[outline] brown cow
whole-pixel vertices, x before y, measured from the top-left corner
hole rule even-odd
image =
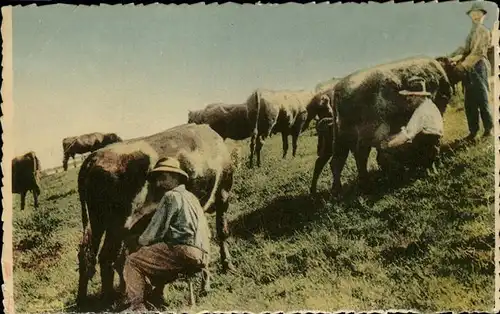
[[[258,89],[251,94],[246,103],[248,110],[249,119],[253,128],[253,132],[250,145],[250,151],[249,166],[253,168],[253,158],[255,153],[257,156],[257,165],[261,166],[261,149],[266,139],[272,135],[278,133],[282,133],[283,151],[283,158],[285,158],[288,150],[288,136],[292,134],[292,153],[295,157],[297,148],[297,141],[307,117],[307,111],[306,106],[316,94],[310,91],[275,91],[263,89]]]
[[[106,237],[99,255],[103,295],[106,299],[113,293],[113,263],[120,274],[121,288],[123,289],[122,265],[116,260],[123,240],[123,228],[127,218],[138,205],[151,203],[147,193],[146,178],[149,171],[160,157],[174,157],[180,161],[182,169],[188,173],[190,179],[186,187],[197,196],[207,213],[216,213],[216,227],[223,269],[227,270],[233,268],[226,241],[228,234],[225,214],[229,206],[229,197],[233,182],[234,169],[230,154],[222,138],[207,125],[184,124],[150,136],[111,145],[93,153],[82,164],[78,179],[79,194],[82,207],[82,222],[85,229],[79,252],[79,286],[77,303],[81,306],[86,295],[88,282],[95,272],[96,259],[102,234],[106,231]],[[144,213],[148,207],[140,207],[139,213]],[[87,210],[90,222],[87,227]]]
[[[327,91],[332,90],[335,85],[340,81],[340,78],[333,78],[331,79],[320,83],[316,85],[315,90],[315,92],[318,94]]]
[[[63,147],[63,167],[66,172],[68,160],[71,156],[75,161],[75,154],[84,154],[88,152],[92,152],[97,150],[110,144],[123,141],[117,134],[113,133],[100,133],[96,132],[78,136],[68,137],[63,139],[62,143]]]
[[[317,190],[317,183],[319,176],[324,168],[325,164],[331,159],[333,153],[334,137],[334,128],[333,117],[325,117],[320,120],[316,125],[317,134],[318,136],[317,151],[317,158],[315,164],[310,191],[311,194],[315,194]]]
[[[228,138],[234,140],[243,140],[252,136],[252,129],[249,123],[246,104],[229,104],[215,103],[207,105],[204,109],[191,111],[188,112],[188,123],[207,124],[221,136],[224,140]]]
[[[334,116],[335,142],[331,167],[333,174],[332,194],[337,195],[341,190],[341,174],[348,155],[351,150],[354,154],[358,171],[359,182],[363,185],[366,183],[367,175],[366,163],[372,146],[380,149],[382,141],[390,135],[399,132],[400,128],[407,123],[416,108],[411,108],[399,92],[411,76],[421,76],[426,82],[427,89],[431,94],[431,98],[443,115],[451,96],[451,85],[457,82],[458,77],[454,76],[455,72],[454,68],[443,66],[444,62],[428,57],[413,57],[355,72],[345,77],[336,84],[333,99]],[[427,166],[431,166],[434,160],[426,160],[422,162]],[[431,142],[426,145],[433,146],[437,143]]]
[[[317,122],[324,118],[329,117],[333,117],[333,111],[332,102],[334,91],[335,83],[340,80],[331,81],[328,85],[329,89],[324,89],[318,92],[311,100],[306,106],[307,113],[307,117],[302,129],[302,131],[306,130],[309,126],[312,119],[317,119]]]
[[[38,197],[40,193],[40,184],[39,184],[41,172],[41,165],[39,160],[34,151],[31,151],[23,155],[17,157],[12,160],[12,193],[21,195],[21,210],[24,210],[25,206],[25,198],[28,191],[32,191],[34,199],[34,207],[38,209]]]

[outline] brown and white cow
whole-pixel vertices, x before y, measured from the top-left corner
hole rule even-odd
[[[297,144],[298,138],[306,121],[308,115],[306,107],[307,105],[315,95],[315,92],[302,90],[298,91],[276,91],[264,89],[256,89],[246,101],[249,118],[253,131],[250,146],[250,151],[249,166],[253,168],[253,159],[255,154],[257,159],[257,165],[261,166],[261,150],[266,139],[272,135],[278,133],[282,133],[283,151],[283,158],[286,157],[288,149],[288,136],[292,135],[292,155],[296,156]]]
[[[221,136],[224,140],[228,138],[234,140],[244,140],[251,137],[253,130],[249,122],[248,116],[248,112],[246,104],[229,104],[215,103],[207,105],[205,108],[198,110],[193,110],[188,112],[188,123],[207,124]]]
[[[225,214],[228,209],[230,193],[233,183],[234,168],[230,153],[222,138],[207,125],[184,124],[150,136],[114,144],[92,153],[82,164],[78,179],[78,186],[82,210],[82,218],[84,233],[79,252],[79,286],[77,303],[81,306],[86,298],[88,282],[95,272],[96,260],[102,235],[107,232],[99,257],[103,296],[108,300],[113,291],[114,264],[120,276],[121,288],[124,287],[122,266],[116,261],[124,239],[124,227],[128,217],[130,223],[138,215],[143,216],[148,207],[140,204],[155,206],[148,197],[146,180],[148,172],[160,157],[173,157],[179,160],[182,168],[190,177],[186,188],[194,193],[199,199],[206,213],[216,213],[216,227],[223,269],[227,270],[233,268],[226,241],[228,232]],[[87,211],[90,224],[87,226]]]

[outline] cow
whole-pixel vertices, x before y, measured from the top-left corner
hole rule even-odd
[[[331,90],[340,80],[340,78],[336,78],[334,77],[329,80],[322,82],[316,85],[315,90],[315,92],[318,94],[327,91]]]
[[[21,195],[21,210],[24,210],[25,206],[25,198],[28,191],[32,191],[34,200],[34,207],[38,209],[38,197],[40,193],[40,187],[41,165],[39,160],[34,151],[30,151],[23,155],[15,157],[12,161],[12,193]]]
[[[309,102],[306,106],[307,116],[306,120],[301,131],[305,131],[309,126],[310,122],[315,118],[318,123],[321,119],[329,117],[333,117],[333,110],[332,103],[334,88],[336,83],[340,80],[337,79],[329,81],[328,88],[323,89],[318,91],[316,94]]]
[[[216,229],[223,270],[227,271],[233,268],[226,240],[229,236],[225,214],[228,210],[230,194],[233,183],[234,165],[227,147],[221,137],[207,125],[184,124],[154,135],[111,145],[90,154],[81,167],[78,178],[78,190],[81,204],[84,233],[78,254],[79,262],[79,283],[77,303],[81,307],[87,294],[88,281],[94,274],[100,240],[106,231],[106,236],[99,254],[103,298],[108,300],[113,292],[113,265],[120,275],[120,287],[123,291],[123,263],[118,262],[118,255],[124,239],[125,223],[129,226],[134,223],[134,218],[149,213],[154,203],[149,196],[147,185],[147,175],[158,159],[164,157],[173,157],[179,160],[182,168],[190,177],[186,187],[198,197],[207,215],[216,212]]]
[[[332,157],[334,141],[334,126],[333,117],[323,117],[316,125],[316,129],[318,138],[317,149],[317,158],[315,164],[310,190],[310,192],[312,195],[316,194],[317,188],[317,183],[319,176],[324,168],[326,164],[330,159]]]
[[[110,144],[123,141],[117,134],[113,133],[102,133],[96,132],[78,136],[68,137],[63,139],[62,143],[63,149],[63,167],[65,171],[67,171],[69,158],[72,157],[74,162],[76,154],[83,154],[95,151]]]
[[[198,110],[188,111],[188,123],[207,124],[225,140],[228,138],[234,140],[244,140],[251,137],[252,133],[252,129],[249,123],[248,117],[248,113],[246,104],[229,104],[216,103],[207,105],[204,109]]]
[[[405,85],[410,77],[417,76],[424,78],[426,82],[426,89],[432,94],[431,98],[443,115],[451,96],[451,85],[456,84],[458,77],[454,67],[444,67],[445,63],[434,58],[417,56],[355,72],[345,77],[336,84],[333,97],[334,126],[335,142],[333,155],[330,164],[333,175],[332,194],[337,196],[341,191],[341,173],[350,150],[354,155],[358,171],[359,182],[363,187],[367,177],[367,160],[372,147],[381,148],[381,143],[391,134],[397,133],[409,120],[415,108],[411,108],[399,92]]]
[[[272,135],[281,132],[283,145],[283,154],[282,159],[286,157],[288,149],[288,136],[292,135],[292,155],[295,156],[297,148],[297,141],[307,117],[307,111],[306,106],[314,96],[315,92],[302,90],[298,91],[276,91],[264,89],[256,89],[248,98],[246,102],[250,123],[253,129],[250,146],[250,150],[249,167],[253,167],[253,159],[255,154],[257,159],[257,166],[261,166],[261,150],[266,139]]]

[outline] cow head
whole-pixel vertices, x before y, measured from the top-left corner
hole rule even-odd
[[[307,111],[307,119],[304,125],[303,130],[307,129],[311,120],[313,119],[320,120],[327,117],[333,117],[333,111],[332,104],[331,100],[334,93],[330,91],[328,92],[323,92],[315,96],[306,107]]]
[[[193,123],[194,123],[193,116],[193,111],[189,110],[188,111],[188,122],[187,122],[188,124]]]
[[[112,144],[118,142],[122,142],[123,140],[115,133],[109,133],[104,136],[103,143],[107,145]]]
[[[446,74],[449,80],[451,85],[454,86],[462,80],[463,74],[457,70],[457,68],[450,58],[446,57],[439,57],[435,59],[441,64],[441,65],[445,71]]]

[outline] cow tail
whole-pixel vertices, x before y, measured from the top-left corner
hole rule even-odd
[[[338,110],[337,101],[336,102],[337,97],[335,97],[335,93],[333,91],[332,96],[331,103],[333,114],[333,136],[334,134],[333,141],[334,141],[338,138],[339,130]],[[335,147],[335,143],[333,143],[334,146],[332,147]]]
[[[40,162],[38,158],[35,154],[36,153],[32,153],[33,165],[33,173],[35,181],[35,188],[36,190],[40,190],[40,175],[41,167]]]
[[[259,119],[261,103],[260,94],[257,89],[249,98],[247,102],[247,106],[250,123],[250,127],[253,127],[251,134],[250,154],[252,159],[255,153],[256,143],[258,139],[259,133]]]
[[[217,192],[218,192],[221,180],[222,171],[217,171],[215,177],[215,181],[209,198],[203,207],[203,211],[208,213],[212,213],[213,211],[212,205],[215,203],[216,197]]]
[[[87,206],[86,199],[87,201],[86,180],[87,182],[88,168],[89,168],[88,164],[91,159],[89,155],[89,158],[86,159],[81,166],[78,177],[78,190],[81,207],[81,215],[83,228],[84,232],[88,224],[88,219]]]
[[[254,123],[253,136],[257,137],[258,135],[259,117],[261,108],[260,93],[257,91],[255,91],[253,97],[254,95],[255,107],[255,112]]]
[[[443,70],[439,79],[438,95],[437,104],[440,111],[442,115],[443,115],[449,102],[451,99],[453,91],[452,88],[451,84],[445,72]]]
[[[240,165],[240,148],[238,147],[234,147],[231,152],[231,160],[235,170],[239,169]]]

